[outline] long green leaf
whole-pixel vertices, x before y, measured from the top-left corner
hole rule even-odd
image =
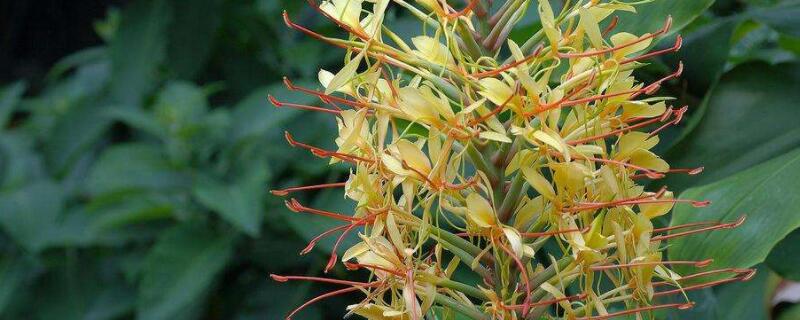
[[[683,139],[666,154],[666,158],[674,168],[705,166],[703,174],[697,176],[671,175],[663,182],[676,190],[682,190],[691,185],[706,184],[720,179],[782,154],[800,145],[800,128],[796,127],[798,111],[795,101],[800,101],[800,92],[795,84],[800,83],[800,63],[796,63],[771,66],[760,63],[740,65],[723,76],[708,98],[705,114],[691,133]]]
[[[137,307],[137,319],[159,320],[164,319],[191,319],[206,305],[202,298],[211,287],[217,274],[224,268],[231,256],[233,248],[233,237],[218,235],[204,227],[190,224],[185,224],[174,227],[163,234],[147,257],[143,271],[143,277],[139,290],[139,303]]]
[[[110,53],[112,61],[112,74],[111,93],[117,102],[129,107],[138,107],[143,99],[156,85],[158,78],[157,70],[166,57],[167,29],[173,12],[167,0],[145,0],[133,3],[124,13],[118,32],[110,45]]]
[[[58,220],[64,208],[64,196],[58,185],[49,181],[40,181],[31,184],[20,189],[0,194],[0,225],[7,234],[21,246],[29,251],[36,252],[45,247],[55,234]]]
[[[643,34],[649,32],[653,32],[661,29],[668,16],[672,16],[673,22],[670,33],[678,32],[700,15],[714,3],[714,0],[655,0],[651,2],[635,6],[637,13],[621,12],[619,15],[619,23],[615,31],[623,31],[635,34]]]
[[[800,229],[796,229],[785,238],[778,243],[778,245],[773,248],[766,260],[767,266],[780,275],[785,278],[796,281],[800,281],[800,257]]]
[[[709,185],[689,189],[680,196],[684,199],[706,199],[712,201],[712,206],[701,209],[694,208],[689,205],[678,205],[673,213],[671,226],[701,221],[733,221],[743,215],[747,215],[747,221],[736,229],[708,232],[677,238],[670,241],[669,258],[675,260],[701,260],[711,258],[715,259],[711,267],[749,267],[764,261],[771,249],[790,232],[800,226],[800,195],[795,191],[800,189],[800,148],[794,151],[765,163]],[[692,270],[679,267],[680,271],[687,272]]]

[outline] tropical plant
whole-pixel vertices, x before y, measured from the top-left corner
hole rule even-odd
[[[318,98],[287,89],[281,81],[286,74],[296,87],[319,88],[318,69],[342,70],[341,51],[298,32],[288,32],[280,11],[286,9],[291,20],[323,35],[342,35],[341,29],[302,0],[134,0],[119,8],[109,8],[106,19],[96,22],[97,44],[66,56],[41,75],[25,61],[2,61],[0,79],[12,79],[3,69],[10,64],[33,73],[24,79],[0,86],[0,248],[0,319],[282,319],[294,308],[317,295],[344,288],[338,284],[270,281],[268,274],[313,276],[365,281],[368,272],[349,272],[342,263],[323,273],[337,236],[322,238],[306,256],[296,254],[318,235],[341,222],[289,211],[270,190],[343,182],[350,176],[347,164],[328,165],[305,150],[284,148],[284,129],[292,133],[295,140],[329,150],[338,150],[336,115],[272,107],[268,95],[278,102],[320,106]],[[797,113],[800,41],[797,0],[660,0],[635,5],[638,14],[618,11],[618,24],[612,31],[638,35],[660,29],[670,13],[673,23],[668,35],[654,38],[650,51],[670,48],[679,32],[683,37],[681,51],[647,59],[632,75],[642,83],[651,83],[677,70],[679,60],[684,64],[682,77],[662,82],[657,95],[677,97],[669,104],[688,107],[683,121],[659,132],[660,143],[651,150],[676,168],[706,167],[701,175],[675,174],[647,183],[646,188],[657,192],[665,184],[681,199],[710,199],[713,204],[698,209],[682,204],[652,222],[655,230],[695,222],[731,222],[746,214],[748,220],[738,228],[666,240],[664,260],[715,260],[703,270],[758,268],[754,279],[686,292],[694,307],[688,310],[662,309],[649,314],[659,319],[796,319],[800,309],[785,293],[797,279],[798,208]],[[27,19],[3,19],[3,57],[14,56],[20,47],[4,47],[15,38],[37,44],[36,50],[51,51],[60,46],[51,39],[31,39],[27,30],[49,25]],[[355,202],[344,198],[344,187],[290,194],[302,205],[339,213],[355,213]],[[310,304],[295,319],[338,319],[365,296],[354,292]],[[382,21],[411,47],[420,32],[420,19],[393,1]],[[97,1],[75,2],[23,1],[10,6],[48,15],[71,5],[92,16]],[[541,28],[536,1],[507,37],[521,45]],[[472,286],[487,286],[462,261],[450,279]],[[411,126],[397,119],[395,126],[409,129],[403,140],[429,139],[422,122]],[[341,240],[339,255],[359,241],[357,228]],[[653,301],[658,304],[686,304],[686,297]],[[536,252],[560,254],[563,249],[547,244]],[[694,266],[672,266],[679,275],[695,272]],[[460,12],[470,1],[446,1]],[[549,1],[557,15],[566,1]],[[508,57],[507,42],[502,42],[499,56]],[[395,73],[406,85],[411,73]],[[504,233],[496,237],[500,244],[510,245]],[[502,2],[481,0],[482,5],[494,2],[493,13]],[[443,247],[442,260],[454,258]],[[479,151],[490,153],[495,141]]]

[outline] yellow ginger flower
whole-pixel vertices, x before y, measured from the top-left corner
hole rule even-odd
[[[633,73],[648,58],[680,49],[680,36],[671,48],[648,53],[648,49],[668,32],[670,20],[659,30],[643,30],[638,34],[614,31],[616,12],[634,12],[636,7],[616,1],[567,1],[558,13],[548,0],[508,0],[491,7],[478,0],[463,1],[459,8],[444,0],[327,0],[311,5],[350,35],[346,40],[322,35],[283,17],[289,27],[347,52],[343,67],[336,71],[319,70],[320,88],[302,88],[286,80],[287,87],[319,98],[320,105],[300,105],[269,98],[275,105],[331,114],[338,127],[335,151],[312,146],[286,135],[289,144],[352,167],[347,181],[274,190],[279,196],[310,189],[344,188],[346,200],[356,202],[355,212],[335,212],[305,206],[292,197],[285,202],[292,211],[340,221],[340,225],[316,237],[301,253],[309,253],[321,237],[337,237],[326,271],[341,266],[349,270],[367,270],[370,276],[361,281],[302,276],[272,276],[277,281],[304,280],[325,282],[345,287],[310,300],[288,315],[293,316],[309,304],[341,293],[362,292],[363,298],[342,311],[368,319],[455,319],[456,314],[469,319],[604,319],[634,314],[647,319],[655,309],[692,307],[691,302],[659,304],[659,297],[752,277],[753,270],[722,269],[679,275],[669,269],[674,264],[688,264],[703,269],[710,261],[664,261],[664,242],[670,238],[739,226],[743,221],[655,228],[652,220],[668,213],[678,201],[703,208],[708,202],[675,198],[669,189],[645,190],[646,181],[672,174],[698,174],[702,169],[675,169],[653,152],[660,131],[679,122],[687,109],[668,106],[669,97],[655,96],[661,84],[680,75],[681,68],[652,83],[638,81]],[[405,10],[419,22],[418,35],[405,39],[382,23],[388,10]],[[519,45],[508,35],[530,10],[541,19],[541,30]],[[360,241],[338,256],[344,237],[358,235]],[[454,276],[457,272],[472,273],[477,281]],[[721,274],[730,274],[730,279],[711,281]]]

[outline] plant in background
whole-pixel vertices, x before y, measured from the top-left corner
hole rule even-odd
[[[644,185],[668,174],[697,174],[703,169],[674,169],[651,150],[659,143],[659,132],[680,122],[687,108],[670,106],[670,97],[653,96],[663,83],[681,75],[682,67],[663,78],[644,84],[632,75],[648,59],[680,49],[680,36],[671,47],[648,52],[653,42],[667,35],[672,21],[668,18],[660,30],[641,30],[640,35],[615,31],[618,11],[635,12],[634,6],[618,1],[566,1],[557,9],[548,0],[468,1],[458,10],[442,0],[391,1],[419,20],[418,35],[407,39],[384,23],[390,0],[332,0],[310,5],[349,34],[343,39],[321,35],[284,17],[288,26],[347,52],[344,67],[337,72],[319,71],[320,90],[300,87],[286,79],[287,88],[318,97],[323,106],[302,105],[270,98],[276,107],[288,107],[331,114],[339,128],[335,151],[299,142],[286,132],[289,144],[352,169],[348,181],[272,191],[282,197],[296,191],[344,187],[347,198],[357,203],[355,212],[333,212],[306,206],[291,197],[285,203],[293,211],[341,221],[341,225],[318,236],[302,252],[307,254],[322,237],[337,237],[326,272],[341,262],[348,270],[365,270],[363,282],[316,277],[272,275],[276,281],[307,280],[341,285],[345,288],[313,298],[288,316],[321,299],[350,292],[363,292],[364,298],[349,306],[347,312],[371,319],[452,319],[456,313],[471,319],[603,319],[632,314],[648,318],[658,309],[693,307],[684,292],[751,278],[755,270],[729,268],[705,270],[712,260],[670,261],[663,257],[666,239],[740,226],[745,217],[729,222],[700,222],[655,229],[652,220],[668,213],[677,202],[703,208],[709,202],[675,198],[669,189],[646,190]],[[530,10],[537,10],[542,27],[521,44],[509,39],[516,26]],[[337,254],[341,242],[355,233],[361,241]],[[671,271],[673,265],[687,265],[699,269],[688,275]],[[468,281],[457,275],[466,270],[477,276],[478,281]],[[684,295],[682,299],[663,302],[670,295]]]

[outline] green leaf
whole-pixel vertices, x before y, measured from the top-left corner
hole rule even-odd
[[[13,300],[14,296],[23,288],[21,287],[27,279],[30,274],[31,267],[26,259],[20,256],[7,254],[9,255],[0,258],[0,316],[2,316],[9,305]]]
[[[18,81],[0,89],[0,128],[5,128],[11,115],[16,107],[27,87],[26,83],[22,81]]]
[[[800,2],[795,1],[784,4],[781,4],[774,7],[753,10],[751,17],[756,20],[765,24],[780,32],[796,37],[800,37],[800,23],[798,23],[797,17],[800,16]]]
[[[159,239],[146,259],[143,271],[143,277],[139,290],[137,310],[137,319],[157,320],[162,319],[192,319],[205,307],[204,297],[211,287],[217,275],[226,265],[231,257],[233,249],[233,237],[219,235],[201,226],[190,224],[183,224],[166,231]]]
[[[700,15],[714,3],[714,0],[656,0],[649,3],[641,4],[635,6],[637,13],[623,12],[619,12],[619,23],[614,32],[628,32],[637,35],[654,32],[662,28],[668,16],[672,16],[673,22],[669,33],[674,33],[679,31]]]
[[[777,244],[771,251],[765,262],[769,268],[781,276],[788,279],[796,281],[800,281],[800,269],[797,268],[800,264],[800,237],[800,228],[792,232]]]
[[[664,60],[672,66],[677,66],[678,62],[684,62],[684,71],[680,78],[687,83],[690,90],[694,93],[703,94],[715,83],[722,73],[731,49],[731,40],[734,30],[739,23],[736,19],[723,18],[702,26],[697,30],[687,35],[683,41],[681,50],[673,54],[665,56]]]
[[[688,186],[710,183],[782,154],[800,145],[800,129],[796,125],[798,111],[794,101],[800,101],[800,90],[796,90],[796,83],[800,82],[800,63],[771,66],[761,63],[740,65],[724,75],[716,86],[709,94],[705,113],[692,131],[669,150],[665,157],[673,168],[683,168],[703,166],[706,170],[699,176],[671,175],[663,182],[676,190],[683,190]]]
[[[9,236],[22,247],[32,252],[36,252],[44,248],[51,240],[56,229],[56,224],[64,207],[64,198],[61,189],[55,183],[47,181],[38,181],[19,189],[0,194],[0,225]]]
[[[779,320],[793,320],[800,319],[800,304],[794,304],[786,310],[782,312],[778,315],[776,319]]]
[[[46,80],[50,82],[55,81],[65,74],[71,69],[108,60],[108,51],[106,47],[102,46],[90,47],[79,51],[60,59],[51,69],[46,76]]]
[[[771,291],[775,276],[771,274],[767,268],[759,267],[755,276],[747,282],[737,282],[729,284],[716,288],[715,292],[718,300],[717,315],[715,319],[721,320],[734,319],[763,320],[772,319],[769,315]]]
[[[164,89],[159,92],[154,108],[154,111],[157,121],[165,127],[170,128],[176,134],[181,134],[181,129],[192,124],[200,121],[208,112],[208,105],[206,93],[191,82],[175,81],[165,85]]]
[[[263,200],[265,195],[266,174],[253,173],[250,177],[230,184],[210,179],[201,179],[193,186],[193,193],[200,203],[218,213],[224,219],[240,230],[253,237],[259,236],[264,214]]]
[[[136,192],[125,192],[108,197],[96,199],[88,205],[88,213],[95,217],[91,222],[91,228],[96,232],[100,233],[118,228],[129,227],[135,224],[140,224],[151,221],[172,217],[176,206],[180,205],[180,200],[177,196],[155,192],[151,193],[147,192],[142,193]]]
[[[47,175],[40,154],[33,150],[33,137],[17,130],[9,132],[0,132],[0,162],[2,187],[8,189],[18,187],[26,184],[30,181],[41,179]]]
[[[28,311],[40,319],[90,320],[108,320],[117,319],[130,313],[134,306],[134,288],[124,282],[119,271],[119,263],[111,259],[88,255],[83,256],[74,251],[53,257],[50,261],[50,267],[45,275],[40,278],[35,289],[35,307]]]
[[[108,193],[135,190],[151,190],[182,189],[188,187],[190,180],[186,175],[168,163],[162,150],[156,145],[141,143],[130,143],[116,145],[106,150],[100,157],[90,173],[87,182],[88,192],[96,196]]]
[[[671,225],[675,226],[687,223],[703,221],[734,221],[741,216],[747,214],[747,219],[744,224],[734,229],[708,232],[677,238],[670,241],[669,256],[671,260],[695,260],[714,259],[712,268],[734,267],[741,268],[749,267],[764,261],[771,249],[790,232],[800,226],[800,194],[793,191],[800,190],[800,149],[796,149],[792,152],[727,178],[711,184],[686,190],[680,197],[684,199],[704,199],[712,201],[711,207],[698,209],[686,204],[677,205],[673,213]],[[678,268],[679,271],[689,271],[689,268]]]
[[[71,108],[64,114],[57,118],[51,133],[45,138],[44,151],[45,159],[52,172],[59,176],[64,174],[79,157],[102,137],[111,124],[111,119],[104,115],[103,110],[107,107],[95,102],[88,102],[82,105]]]
[[[117,102],[129,107],[136,107],[140,105],[143,99],[157,84],[159,67],[166,57],[167,33],[172,14],[172,8],[166,0],[146,0],[135,2],[124,11],[120,27],[110,45],[110,54],[112,61],[112,73],[111,94]]]
[[[168,58],[168,64],[180,79],[190,79],[196,76],[206,64],[210,56],[214,39],[221,22],[221,0],[199,0],[191,1],[171,0],[174,11],[180,13],[175,16],[169,29]]]

